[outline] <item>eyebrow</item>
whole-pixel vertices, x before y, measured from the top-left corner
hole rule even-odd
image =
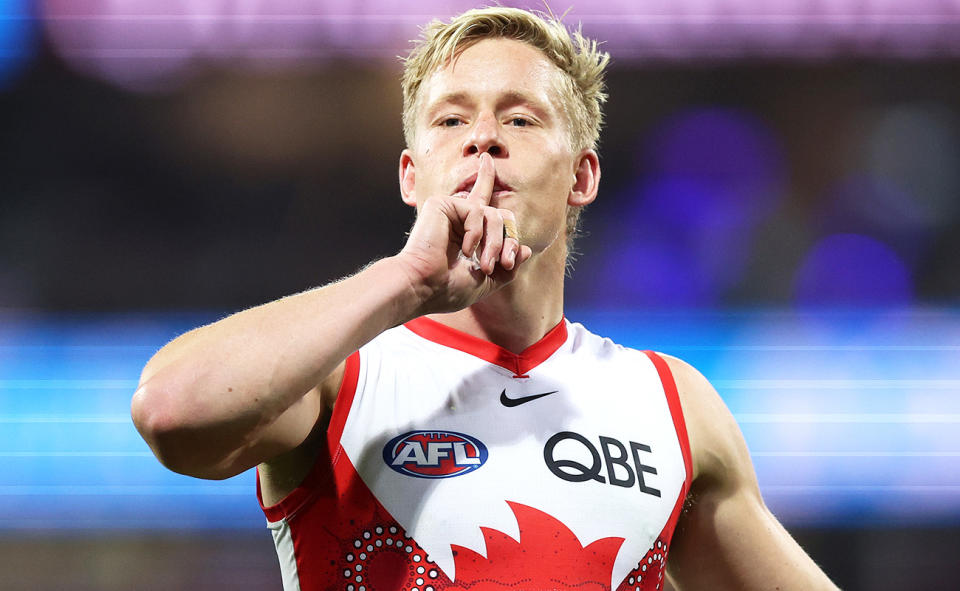
[[[532,110],[540,117],[546,120],[550,119],[549,112],[541,102],[528,94],[518,91],[509,91],[498,97],[495,109],[499,111],[513,106],[522,105],[526,106]],[[441,96],[428,107],[427,114],[432,117],[439,107],[446,104],[451,104],[466,107],[473,107],[475,102],[466,92],[451,92]]]

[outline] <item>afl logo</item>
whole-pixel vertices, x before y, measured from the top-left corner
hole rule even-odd
[[[474,471],[483,465],[487,460],[488,452],[484,444],[474,437],[461,433],[446,431],[411,431],[393,439],[383,448],[383,457],[386,464],[399,473],[409,476],[434,479],[458,476]]]

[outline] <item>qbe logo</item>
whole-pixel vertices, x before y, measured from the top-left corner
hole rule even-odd
[[[640,453],[650,454],[652,450],[649,445],[631,441],[627,445],[615,438],[599,435],[599,449],[586,437],[573,431],[564,431],[555,434],[546,442],[543,452],[546,465],[553,474],[566,481],[577,483],[590,480],[626,488],[633,488],[635,483],[642,493],[658,497],[662,496],[660,490],[647,484],[645,474],[658,475],[658,470],[654,467],[646,464]],[[590,463],[583,463],[584,458]]]
[[[487,461],[488,449],[479,439],[462,433],[447,431],[411,431],[397,437],[388,442],[383,450],[383,457],[386,464],[399,473],[409,476],[434,479],[458,476],[477,470]]]

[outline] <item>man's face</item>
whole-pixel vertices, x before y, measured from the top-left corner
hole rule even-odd
[[[493,156],[497,177],[491,201],[492,206],[511,210],[516,214],[523,243],[539,253],[564,235],[566,205],[585,205],[595,197],[595,181],[584,192],[584,167],[590,168],[590,179],[600,179],[593,150],[572,151],[569,124],[559,106],[558,77],[563,74],[535,48],[515,40],[489,39],[480,42],[462,52],[455,60],[426,79],[421,87],[414,145],[402,153],[400,163],[401,188],[405,202],[419,207],[428,197],[455,195],[465,197],[471,188],[479,167],[479,154],[487,151]]]

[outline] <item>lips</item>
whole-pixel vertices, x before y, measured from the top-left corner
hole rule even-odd
[[[478,177],[478,173],[474,173],[465,179],[460,183],[452,194],[454,196],[459,196],[466,197],[472,190]],[[513,187],[496,176],[494,181],[494,185],[492,190],[493,194],[509,192],[514,191]]]

